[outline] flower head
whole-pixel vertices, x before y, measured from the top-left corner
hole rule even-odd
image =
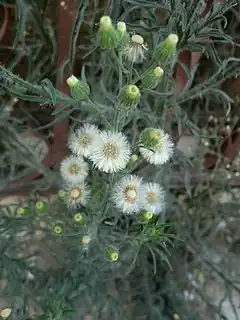
[[[91,194],[89,187],[84,183],[80,183],[78,184],[71,184],[66,186],[67,196],[66,194],[65,201],[66,203],[69,208],[77,208],[82,205],[83,206],[85,206],[90,198],[90,192]]]
[[[139,177],[135,175],[128,175],[121,179],[115,186],[113,192],[112,198],[114,203],[116,207],[120,209],[123,213],[130,214],[136,213],[140,212],[141,208],[141,201],[142,183],[142,179]]]
[[[120,93],[120,102],[122,109],[127,111],[132,110],[134,110],[140,102],[141,94],[139,88],[135,85],[128,85],[123,88],[122,89]]]
[[[88,84],[86,82],[78,80],[74,75],[72,75],[66,80],[70,88],[71,94],[74,99],[78,99],[82,100],[83,99],[87,99],[90,93],[90,88]]]
[[[100,20],[100,26],[98,31],[99,35],[100,44],[102,49],[112,48],[116,48],[119,42],[120,37],[118,32],[114,26],[113,26],[111,18],[108,16],[102,16]]]
[[[107,132],[103,131],[99,136],[99,139],[96,139],[93,145],[92,152],[90,158],[95,166],[100,170],[104,172],[111,173],[119,171],[125,168],[130,157],[131,153],[130,146],[126,138],[122,133]]]
[[[169,34],[167,38],[159,44],[158,48],[157,48],[154,57],[155,55],[155,59],[161,62],[166,62],[172,58],[173,58],[176,53],[177,49],[177,45],[179,40],[178,36],[175,34]]]
[[[163,76],[164,72],[164,70],[159,66],[150,71],[142,80],[142,84],[145,88],[154,89],[155,89],[160,82]]]
[[[167,134],[161,129],[160,129],[149,128],[144,130],[140,137],[140,146],[139,150],[143,158],[152,164],[159,165],[166,163],[169,160],[173,153],[173,149],[174,145],[169,135]]]
[[[157,214],[163,211],[165,206],[165,193],[163,188],[157,183],[146,183],[144,186],[141,197],[142,207],[149,212],[154,213],[152,214]]]
[[[80,128],[75,131],[77,132],[72,133],[70,137],[68,142],[70,150],[75,154],[79,155],[77,156],[89,157],[91,153],[94,139],[99,135],[99,131],[97,127],[94,125],[90,124],[86,123],[88,124],[85,124]]]
[[[145,53],[148,49],[146,43],[145,45],[143,37],[137,34],[136,34],[132,36],[129,42],[125,47],[123,50],[123,54],[127,57],[126,58],[134,63],[141,63],[146,59],[145,57]]]
[[[88,174],[88,164],[80,157],[74,156],[70,156],[66,158],[61,162],[60,171],[60,173],[63,179],[67,182],[72,183],[76,183],[80,182],[84,180]]]

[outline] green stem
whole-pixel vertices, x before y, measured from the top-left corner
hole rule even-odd
[[[122,51],[120,51],[118,56],[119,58],[119,92],[121,91],[123,83],[123,79],[122,68],[122,64],[123,60],[122,57],[123,59]]]

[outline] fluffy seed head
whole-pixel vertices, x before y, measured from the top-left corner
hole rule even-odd
[[[88,173],[88,165],[81,157],[73,156],[69,156],[62,161],[60,168],[60,173],[62,177],[66,182],[73,183],[77,183],[82,181],[87,177]]]
[[[147,46],[144,42],[144,41],[143,37],[137,34],[136,34],[132,36],[129,42],[125,47],[123,50],[123,53],[128,60],[133,62],[134,63],[141,63],[146,59],[145,54],[145,53],[148,49]]]
[[[112,196],[113,201],[115,205],[118,209],[124,213],[129,214],[137,213],[140,212],[141,208],[140,201],[140,196],[142,188],[142,180],[140,177],[133,175],[128,175],[123,178],[115,185]]]
[[[71,134],[68,144],[71,151],[78,156],[89,157],[92,151],[92,147],[94,139],[98,138],[99,132],[98,128],[94,125],[90,124],[85,124],[80,128],[78,128],[75,132]]]
[[[119,171],[125,168],[130,157],[131,152],[130,150],[130,146],[125,136],[121,133],[116,133],[108,131],[109,132],[102,132],[99,136],[99,138],[95,140],[90,158],[93,162],[94,166],[95,166],[100,170],[104,172],[111,173]]]
[[[154,214],[157,214],[163,211],[165,207],[165,193],[163,188],[157,183],[146,183],[144,186],[142,193],[141,199],[142,203],[142,206],[145,210],[150,212]]]

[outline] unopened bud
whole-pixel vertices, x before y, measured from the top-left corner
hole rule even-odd
[[[78,223],[79,224],[84,224],[85,220],[83,215],[81,213],[78,213],[74,214],[74,218],[73,216],[74,221]]]
[[[83,235],[81,242],[86,245],[90,243],[91,241],[91,237],[89,235],[85,235],[84,237]]]
[[[0,312],[0,314],[1,318],[6,319],[11,315],[12,311],[12,309],[10,308],[4,308],[6,309],[2,309]]]
[[[105,251],[106,257],[108,260],[114,262],[112,261],[117,261],[119,257],[119,253],[117,249],[111,246],[111,247],[106,248]]]
[[[176,49],[179,39],[177,35],[175,34],[171,34],[163,41],[162,41],[156,50],[155,54],[154,56],[157,61],[164,62],[169,61],[176,53]]]
[[[16,212],[18,217],[23,217],[28,215],[29,213],[29,209],[26,207],[20,207],[16,210],[18,211]]]
[[[66,80],[70,88],[71,94],[71,96],[75,99],[83,100],[88,98],[88,97],[90,93],[90,88],[88,84],[86,82],[78,80],[75,76],[71,75],[73,76],[70,77]]]
[[[159,66],[154,69],[147,75],[142,79],[142,83],[143,87],[150,89],[155,89],[160,82],[163,76],[164,72],[164,70],[160,67]]]
[[[147,128],[141,133],[140,137],[139,142],[142,147],[150,149],[153,148],[157,147],[161,141],[162,136],[161,135],[160,131],[157,129],[151,128]]]
[[[134,110],[140,102],[141,94],[139,88],[135,85],[127,85],[121,90],[120,95],[120,103],[121,107],[127,111]]]
[[[43,201],[39,200],[35,205],[36,211],[40,213],[47,213],[49,207],[47,203]]]
[[[59,190],[58,195],[58,197],[60,200],[64,200],[66,196],[66,191],[64,190]]]
[[[153,213],[148,211],[144,212],[143,212],[141,216],[142,220],[144,221],[148,221],[152,219],[153,215]]]
[[[102,16],[100,20],[100,26],[98,31],[100,43],[101,48],[104,49],[112,48],[116,48],[119,42],[120,37],[119,33],[115,28],[112,23],[111,18],[108,16]]]
[[[59,224],[56,224],[53,229],[54,233],[58,235],[62,235],[64,231],[63,228],[63,226]]]

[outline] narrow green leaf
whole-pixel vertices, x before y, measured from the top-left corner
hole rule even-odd
[[[55,106],[57,101],[56,96],[56,90],[53,85],[51,81],[49,79],[45,79],[41,81],[41,84],[45,90],[49,95],[51,98],[53,106]]]
[[[65,109],[70,106],[69,103],[65,103],[63,104],[54,110],[51,114],[52,115],[56,115],[60,113]]]
[[[14,40],[13,45],[14,49],[17,45],[19,41],[23,40],[25,27],[25,8],[24,1],[22,0],[16,0],[16,18],[17,22],[15,39]]]

